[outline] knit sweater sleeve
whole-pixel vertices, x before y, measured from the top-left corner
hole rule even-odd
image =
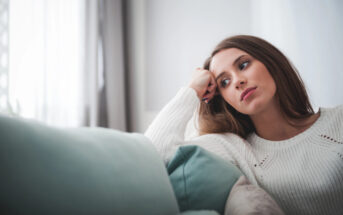
[[[198,98],[194,89],[187,87],[182,87],[178,92],[174,98],[160,111],[148,128],[144,134],[150,139],[156,148],[158,152],[162,155],[164,162],[167,163],[175,152],[178,146],[182,145],[185,141],[184,142],[184,137],[187,124],[193,115],[196,109],[200,102]]]

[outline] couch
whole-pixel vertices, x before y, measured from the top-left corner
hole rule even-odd
[[[31,120],[0,115],[0,133],[1,137],[0,150],[0,214],[51,214],[69,214],[78,215],[95,214],[99,215],[114,214],[122,215],[140,214],[173,215],[177,214],[190,215],[214,215],[219,213],[214,210],[201,209],[197,210],[185,210],[181,212],[167,169],[159,155],[149,140],[141,134],[135,133],[128,133],[102,128],[59,128],[50,126]],[[174,163],[173,171],[179,166]]]

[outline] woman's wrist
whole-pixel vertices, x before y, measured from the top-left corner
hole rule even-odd
[[[192,89],[196,92],[197,97],[201,100],[201,96],[199,92],[196,87],[195,87],[191,84],[189,84],[188,87]]]

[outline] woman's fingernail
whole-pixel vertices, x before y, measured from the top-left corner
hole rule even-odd
[[[202,101],[204,101],[207,105],[208,101],[208,98],[203,98]]]

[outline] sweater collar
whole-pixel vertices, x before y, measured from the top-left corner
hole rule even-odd
[[[273,150],[281,148],[289,147],[299,142],[299,141],[303,141],[304,139],[320,133],[321,127],[326,120],[325,119],[327,116],[327,109],[325,108],[319,108],[319,111],[320,115],[316,121],[308,128],[302,132],[288,139],[279,141],[274,141],[268,140],[258,136],[255,132],[254,132],[248,136],[247,141],[255,148],[266,149],[273,149]]]

